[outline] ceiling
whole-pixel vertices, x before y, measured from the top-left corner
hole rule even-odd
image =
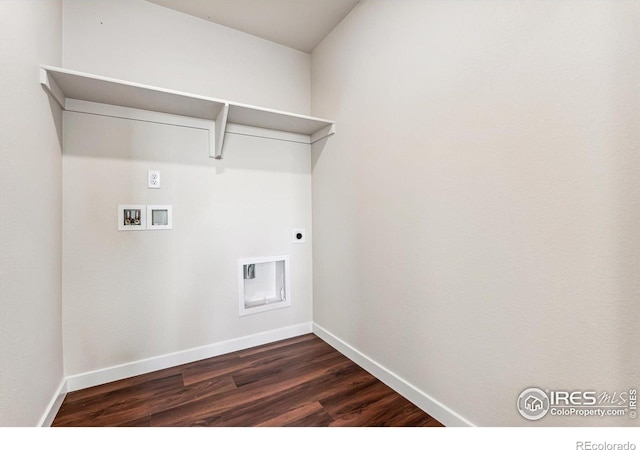
[[[235,29],[308,53],[314,49],[357,4],[360,0],[147,0],[147,1]]]

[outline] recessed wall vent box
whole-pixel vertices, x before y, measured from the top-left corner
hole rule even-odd
[[[146,230],[146,223],[147,207],[144,205],[118,205],[118,230],[137,231]]]
[[[239,315],[242,316],[290,306],[291,302],[290,272],[289,255],[280,256],[238,259],[239,310]]]
[[[155,230],[172,229],[172,205],[147,205],[147,229],[151,230]]]

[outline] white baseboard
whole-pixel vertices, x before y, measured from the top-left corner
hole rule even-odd
[[[253,347],[313,332],[319,337],[347,357],[446,426],[452,427],[475,426],[474,424],[397,375],[317,324],[308,322],[190,349],[67,377],[61,384],[40,421],[39,426],[50,426],[59,410],[66,393],[159,370]]]
[[[41,419],[38,424],[38,427],[50,427],[57,414],[68,391],[67,388],[67,382],[64,378],[48,405]]]
[[[316,335],[371,374],[403,396],[440,422],[444,425],[449,427],[474,426],[475,425],[449,408],[378,363],[317,324],[313,323],[313,331]]]
[[[124,364],[70,376],[66,380],[66,388],[70,392],[159,370],[253,347],[305,334],[312,332],[312,324],[307,322],[269,331],[233,339],[199,347]]]

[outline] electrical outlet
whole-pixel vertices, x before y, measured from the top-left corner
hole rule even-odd
[[[292,232],[292,242],[295,243],[305,243],[306,241],[306,234],[305,229],[293,229]]]
[[[158,189],[161,187],[160,180],[160,171],[158,170],[149,170],[148,173],[148,188],[154,189]]]

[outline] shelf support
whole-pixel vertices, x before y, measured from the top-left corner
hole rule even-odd
[[[56,82],[50,75],[48,71],[42,68],[40,70],[40,82],[42,86],[46,93],[56,101],[63,110],[65,109],[66,99],[65,95]]]
[[[312,144],[323,139],[325,139],[335,134],[335,124],[332,124],[312,134],[310,139],[310,143]]]
[[[217,116],[215,122],[215,129],[214,146],[210,148],[210,157],[217,159],[222,159],[224,142],[229,110],[229,103],[225,103],[220,111]]]

